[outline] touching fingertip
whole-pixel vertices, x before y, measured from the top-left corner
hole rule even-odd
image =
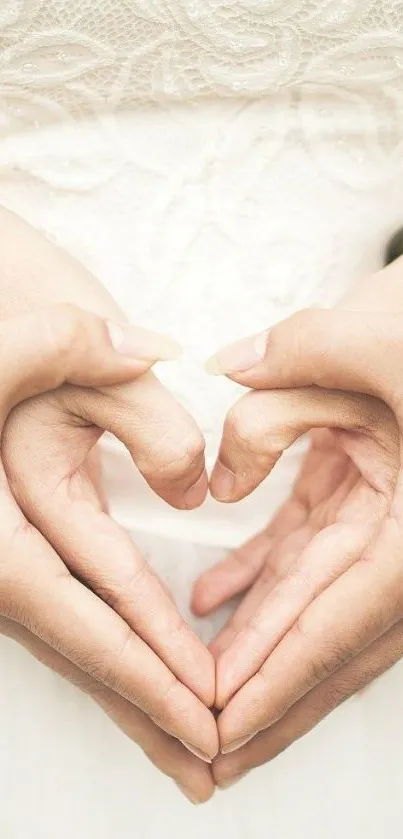
[[[204,762],[210,764],[212,763],[213,758],[203,752],[199,749],[185,741],[181,741],[183,746],[192,754]]]

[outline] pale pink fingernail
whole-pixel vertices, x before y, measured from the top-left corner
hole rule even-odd
[[[207,361],[205,365],[206,371],[212,375],[222,375],[240,372],[245,372],[260,363],[266,355],[269,331],[266,331],[256,336],[239,341],[228,346],[221,350]]]
[[[221,749],[221,754],[226,755],[231,753],[240,749],[253,739],[257,735],[253,734],[247,737],[238,739],[239,740],[234,741]]]
[[[235,474],[222,464],[222,461],[218,460],[214,468],[211,478],[211,485],[214,496],[217,500],[225,501],[231,497],[235,484]]]
[[[208,489],[208,477],[205,470],[195,483],[195,484],[186,491],[184,495],[184,500],[185,504],[188,509],[194,509],[200,506],[205,499]]]
[[[120,324],[107,320],[106,324],[112,345],[117,353],[144,361],[162,361],[175,360],[181,356],[182,349],[178,343],[170,338],[150,330],[124,323]]]
[[[212,763],[212,759],[206,754],[197,748],[185,741],[181,741],[182,743],[189,752],[201,760],[206,763]]]

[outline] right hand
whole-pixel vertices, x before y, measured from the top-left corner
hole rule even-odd
[[[208,760],[217,753],[216,721],[206,706],[213,703],[214,671],[212,657],[179,616],[173,602],[129,540],[128,536],[104,513],[86,470],[86,458],[104,427],[109,426],[124,440],[130,438],[131,405],[116,396],[124,383],[142,373],[153,361],[138,361],[114,350],[103,320],[67,305],[0,324],[0,354],[2,373],[0,388],[0,427],[5,470],[0,463],[0,629],[30,649],[34,655],[90,692],[166,773],[170,774],[192,800],[205,800],[214,791],[209,767],[177,741],[181,740]],[[87,414],[83,424],[60,406],[78,398],[81,393]],[[151,339],[144,331],[122,326],[126,334],[140,342]],[[143,451],[144,439],[140,433],[132,447],[135,456]],[[101,427],[88,424],[92,405]],[[201,451],[195,468],[203,470]],[[180,476],[172,492],[177,493]],[[19,505],[10,491],[9,480]],[[48,391],[42,400],[37,394]],[[157,486],[164,484],[158,475]],[[161,409],[167,406],[162,397]]]

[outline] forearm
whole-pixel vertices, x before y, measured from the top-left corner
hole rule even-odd
[[[47,239],[44,235],[33,228],[18,216],[0,206],[0,320],[39,308],[63,302],[73,303],[102,316],[117,319],[124,317],[116,302],[97,279],[78,262]]]

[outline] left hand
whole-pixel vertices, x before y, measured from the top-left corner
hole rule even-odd
[[[366,287],[363,299],[373,308],[364,315],[356,298],[343,304],[344,312],[310,312],[301,314],[272,329],[265,337],[267,350],[256,364],[226,373],[240,382],[261,391],[244,395],[226,423],[219,461],[230,473],[218,468],[212,476],[212,491],[227,502],[245,496],[267,475],[284,449],[303,433],[316,427],[313,444],[291,498],[267,531],[198,581],[194,597],[195,611],[205,614],[236,593],[253,586],[223,634],[213,643],[218,659],[218,705],[225,708],[218,721],[222,748],[227,754],[215,762],[216,781],[224,786],[253,766],[265,762],[311,728],[336,705],[388,668],[403,655],[403,506],[401,461],[403,417],[403,389],[395,359],[403,354],[402,303],[402,265],[401,261]],[[387,294],[389,277],[389,293],[398,279],[397,295]],[[291,387],[299,390],[265,390]]]
[[[124,335],[139,348],[155,344],[156,336],[129,326],[123,328],[76,307],[61,305],[0,323],[0,354],[2,374],[0,384],[0,566],[0,635],[6,634],[27,648],[34,656],[93,696],[119,726],[141,746],[159,768],[173,778],[192,801],[202,801],[210,797],[213,790],[210,768],[155,724],[146,712],[168,711],[186,688],[181,684],[174,690],[172,675],[111,608],[99,599],[69,571],[52,547],[25,517],[12,495],[3,466],[4,430],[8,418],[21,403],[32,408],[39,394],[54,393],[66,383],[83,389],[104,388],[133,381],[152,365],[152,359],[137,359],[126,353],[115,339]],[[90,503],[100,507],[92,481],[96,476],[91,468],[86,470],[88,505],[87,518],[92,521]],[[172,603],[166,595],[160,594],[157,601],[160,617],[172,615]],[[151,693],[145,710],[138,708],[129,699],[137,696],[136,683],[140,682],[143,697]],[[55,452],[54,447],[47,450],[43,470],[37,479],[40,485],[46,482],[46,470]],[[200,728],[208,713],[202,703],[196,704],[200,712],[194,725]],[[187,713],[181,701],[178,715],[182,719]],[[62,439],[69,433],[66,422],[61,429]],[[102,526],[102,516],[99,512],[97,523],[99,531]],[[7,672],[2,672],[3,684],[7,683]],[[79,440],[73,450],[77,456]],[[153,680],[156,700],[153,705]],[[34,436],[34,453],[38,442]]]

